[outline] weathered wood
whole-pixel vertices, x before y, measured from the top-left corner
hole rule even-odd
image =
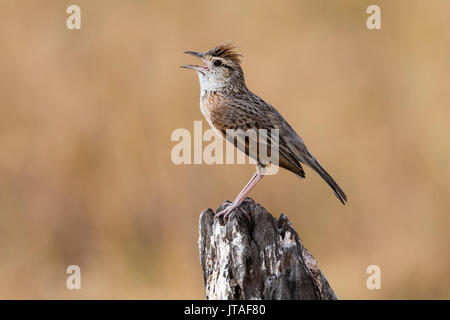
[[[248,197],[245,202],[241,205],[241,209],[250,216],[251,221],[242,213],[232,213],[229,220],[225,223],[222,219],[214,219],[214,212],[210,209],[206,209],[201,213],[199,223],[199,247],[201,264],[203,269],[206,295],[206,299],[226,299],[230,300],[259,299],[337,299],[327,280],[319,268],[316,260],[303,245],[297,233],[285,215],[281,214],[280,218],[276,219],[261,206]],[[217,208],[219,212],[226,203]]]

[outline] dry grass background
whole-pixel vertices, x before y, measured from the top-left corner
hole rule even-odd
[[[195,73],[177,67],[194,59],[181,53],[186,50],[205,50],[227,39],[240,45],[248,87],[278,108],[349,195],[349,205],[343,208],[323,181],[309,169],[304,182],[284,171],[263,180],[250,195],[274,214],[286,212],[340,298],[450,298],[450,215],[450,127],[450,62],[449,1],[441,1],[213,1],[45,1],[1,0],[0,119],[0,298],[204,298],[197,246],[197,223],[200,210],[233,198],[254,171],[253,166],[176,166],[170,161],[171,133],[176,128],[192,128],[194,120],[203,120],[198,104],[199,86]],[[82,31],[70,31],[65,28],[66,7],[74,2],[82,8]],[[382,31],[369,31],[365,25],[367,5],[375,3],[382,7]],[[82,291],[69,291],[65,287],[67,265],[78,264],[82,271]],[[378,264],[382,271],[382,290],[369,291],[365,286],[367,265]]]

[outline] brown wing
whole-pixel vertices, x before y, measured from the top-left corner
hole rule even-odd
[[[276,109],[268,110],[260,105],[260,101],[253,101],[245,97],[241,99],[234,97],[227,98],[209,109],[210,117],[211,121],[217,130],[221,132],[225,139],[227,139],[248,156],[256,160],[263,165],[266,165],[259,157],[259,148],[256,155],[250,154],[250,145],[255,142],[258,147],[263,146],[267,149],[269,158],[272,143],[278,143],[279,157],[279,166],[290,171],[303,178],[305,174],[301,165],[286,143],[282,133],[283,126],[277,120],[273,111],[277,114]],[[245,136],[245,141],[240,141],[237,139],[230,140],[226,133],[226,129],[246,131],[250,129],[257,131],[260,129],[267,129],[268,139],[258,140],[257,136],[251,135]],[[269,133],[274,129],[279,129],[279,141],[274,140]],[[263,141],[267,142],[265,146]]]
[[[279,135],[278,147],[279,151],[279,166],[288,170],[296,174],[301,177],[305,177],[303,169],[300,163],[304,163],[316,171],[327,183],[332,189],[339,200],[345,205],[347,198],[345,193],[309,151],[303,141],[277,110],[249,91],[229,97],[226,97],[217,109],[213,122],[218,129],[223,133],[228,128],[245,130],[249,128],[258,129],[279,129]],[[246,143],[245,153],[251,157],[248,153],[248,147]]]

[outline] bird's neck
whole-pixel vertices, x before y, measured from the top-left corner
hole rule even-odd
[[[214,92],[221,91],[224,89],[225,85],[222,83],[214,81],[209,81],[211,80],[207,77],[199,73],[199,78],[201,94],[202,96],[210,92]]]
[[[233,84],[235,85],[228,84],[226,85],[207,82],[204,82],[200,81],[200,94],[201,98],[213,93],[220,93],[224,95],[233,95],[238,94],[244,92],[248,90],[245,84],[246,83],[240,84]]]
[[[218,92],[226,95],[233,94],[237,94],[248,90],[243,80],[237,78],[233,80],[227,82],[213,81],[206,76],[199,73],[200,91],[200,96],[203,97],[208,94]]]

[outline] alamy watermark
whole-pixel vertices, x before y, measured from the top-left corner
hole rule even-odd
[[[248,154],[250,164],[255,164],[259,163],[267,166],[265,172],[266,175],[272,175],[278,173],[279,157],[279,129],[250,129],[245,131],[241,129],[236,130],[230,129],[225,129],[225,140],[220,137],[221,134],[210,128],[203,132],[202,121],[194,121],[193,137],[189,130],[181,128],[173,130],[171,137],[171,141],[178,142],[172,149],[171,154],[171,160],[175,165],[188,164],[246,164],[246,157],[244,152]],[[235,147],[242,152],[237,152],[235,158]],[[204,146],[204,142],[208,143]]]
[[[80,30],[81,28],[81,10],[79,6],[77,5],[71,5],[67,7],[66,12],[68,14],[70,14],[66,20],[66,27],[70,30]]]
[[[377,290],[381,289],[381,270],[379,266],[377,265],[369,265],[366,270],[366,273],[371,275],[367,278],[366,285],[369,290],[379,289]]]
[[[72,290],[77,289],[77,290],[81,289],[81,270],[79,266],[75,265],[71,265],[67,267],[66,272],[66,273],[71,275],[67,277],[66,284],[67,289]]]
[[[377,30],[381,29],[381,10],[379,6],[377,5],[369,5],[366,10],[366,13],[371,15],[367,18],[366,23],[366,25],[369,30],[372,30],[377,29]]]

